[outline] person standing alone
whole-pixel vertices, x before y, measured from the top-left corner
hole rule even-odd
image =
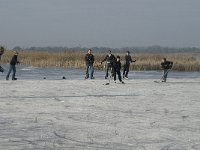
[[[19,63],[18,59],[17,61],[18,53],[19,52],[15,51],[14,55],[11,60],[10,63],[10,67],[8,73],[6,77],[6,80],[9,80],[9,76],[12,71],[13,71],[12,78],[12,80],[17,80],[17,78],[15,78],[16,70],[16,64],[20,64]]]
[[[93,75],[94,73],[94,66],[93,68],[94,60],[94,54],[93,56],[92,51],[90,48],[85,56],[86,68],[86,74],[85,79],[88,79],[89,77],[91,78],[89,79],[94,79]],[[90,76],[89,75],[89,69],[90,71]]]
[[[170,70],[171,68],[172,70],[173,62],[171,61],[167,61],[166,58],[163,58],[161,64],[161,68],[164,70],[162,80],[163,78],[162,82],[166,82],[168,74],[168,73]]]
[[[137,61],[135,60],[133,61],[130,55],[130,53],[128,50],[125,56],[125,62],[123,66],[123,78],[128,79],[129,67],[130,69],[130,63],[135,62]]]

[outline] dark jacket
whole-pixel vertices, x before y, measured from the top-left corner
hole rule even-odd
[[[1,59],[1,58],[4,52],[2,51],[0,51],[0,61]]]
[[[0,51],[0,58],[3,54],[4,53]]]
[[[117,70],[115,71],[120,71],[121,69],[121,62],[119,61],[115,61],[114,66],[114,68]]]
[[[125,58],[125,64],[123,65],[131,65],[129,64],[136,61],[133,61],[130,55],[126,55]]]
[[[173,62],[171,61],[166,61],[161,63],[161,68],[165,70],[170,69],[172,68],[173,64]]]
[[[11,60],[10,63],[10,65],[15,65],[20,62],[17,60],[17,55],[14,55]]]
[[[88,52],[85,56],[86,65],[87,64],[93,64],[94,62],[94,55],[92,54],[88,54]]]
[[[109,55],[111,56],[107,55],[106,56],[102,62],[107,61],[108,65],[109,63],[112,64],[116,61],[116,60],[115,56],[113,54]]]

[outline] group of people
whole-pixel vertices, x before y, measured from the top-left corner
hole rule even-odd
[[[115,57],[112,53],[111,50],[108,50],[108,54],[106,56],[101,62],[101,64],[106,61],[106,66],[105,64],[106,72],[105,79],[107,79],[109,75],[114,78],[114,82],[116,82],[116,76],[118,76],[119,81],[123,84],[124,82],[122,81],[121,72],[122,65],[121,64],[120,56]],[[89,79],[94,79],[94,75],[93,77],[94,71],[94,65],[93,67],[94,61],[94,56],[91,49],[90,48],[85,56],[86,68],[86,74],[85,79],[91,78]],[[131,56],[129,51],[127,51],[125,58],[125,62],[123,68],[123,78],[124,78],[128,79],[128,75],[129,71],[130,63],[134,62],[137,60],[132,60]],[[90,71],[90,76],[89,73],[89,69]],[[110,75],[109,73],[110,70]]]
[[[105,78],[106,79],[113,77],[115,84],[116,82],[117,75],[119,80],[123,85],[122,77],[123,78],[128,79],[128,76],[130,65],[132,62],[136,62],[135,58],[134,61],[131,56],[129,51],[126,52],[125,59],[123,66],[123,76],[121,76],[121,70],[122,66],[120,58],[120,56],[116,56],[116,57],[112,54],[111,50],[108,50],[108,54],[106,56],[101,62],[101,65],[103,62],[107,62],[105,64],[106,71]],[[86,74],[85,79],[94,79],[94,66],[93,66],[95,59],[91,49],[90,48],[85,56],[86,68]],[[17,80],[16,76],[15,78],[16,70],[16,64],[20,63],[19,62],[17,58],[18,58],[18,53],[19,52],[15,51],[13,57],[11,58],[9,71],[8,72],[6,76],[6,80],[9,80],[9,75],[10,77],[11,72],[13,72],[12,76],[12,80]],[[169,70],[172,68],[173,64],[173,62],[171,61],[167,61],[164,57],[161,63],[161,67],[164,71],[162,78],[162,82],[166,82]],[[5,49],[2,45],[0,48],[0,60],[5,51]],[[0,72],[4,72],[4,69],[3,69],[0,64]]]
[[[118,78],[121,83],[125,83],[122,80],[121,74],[121,70],[122,66],[121,63],[120,56],[115,57],[112,53],[111,50],[108,50],[108,54],[106,56],[101,62],[101,64],[106,61],[106,66],[105,64],[106,72],[105,79],[107,79],[109,75],[109,70],[110,72],[110,78],[111,76],[114,78],[114,82],[116,82],[116,75],[118,75]],[[94,65],[93,67],[94,61],[94,56],[91,49],[90,48],[85,56],[86,68],[86,74],[85,79],[91,78],[89,79],[94,79]],[[129,51],[127,51],[125,56],[125,60],[123,66],[123,78],[128,79],[128,76],[130,65],[132,62],[136,62],[136,59],[132,60],[132,58]],[[162,82],[166,82],[169,71],[172,69],[173,63],[172,61],[167,61],[167,59],[165,58],[163,58],[161,64],[161,68],[164,70],[162,78]],[[89,73],[89,69],[90,71],[90,76]]]

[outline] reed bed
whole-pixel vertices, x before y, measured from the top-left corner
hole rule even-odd
[[[79,51],[79,52],[68,51],[66,52],[55,52],[35,51],[19,51],[19,57],[18,57],[21,62],[21,66],[22,65],[37,67],[51,67],[72,68],[76,68],[81,69],[85,68],[85,63],[84,59],[86,52]],[[174,62],[173,70],[180,71],[200,71],[200,60],[198,56],[200,56],[200,54],[182,54],[178,53],[174,54],[162,54],[154,53],[156,54],[144,53],[138,53],[140,54],[132,55],[132,58],[137,60],[136,62],[131,64],[130,69],[133,70],[143,71],[148,70],[160,70],[160,64],[163,57],[166,57],[168,61],[169,60]],[[100,63],[104,58],[107,55],[104,53],[94,53],[95,59],[94,67],[98,70],[102,70],[104,65]],[[9,63],[10,59],[12,58],[13,52],[11,51],[5,51],[7,52],[3,55],[2,62],[3,64]],[[115,56],[120,54],[122,63],[123,64],[125,54],[119,53],[113,53]]]

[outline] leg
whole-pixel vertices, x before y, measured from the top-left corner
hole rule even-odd
[[[115,68],[112,66],[110,68],[111,72],[111,76],[114,77]]]
[[[125,77],[126,67],[126,65],[124,65],[123,68],[123,79]]]
[[[129,78],[128,77],[129,69],[129,65],[127,65],[126,68],[126,72],[125,77]]]
[[[13,70],[13,66],[11,64],[10,67],[6,77],[6,80],[8,80],[11,72]]]
[[[163,82],[166,82],[168,73],[168,70],[166,69],[165,68],[163,78]]]
[[[108,76],[108,72],[110,68],[109,64],[107,64],[106,67],[106,74],[105,78],[106,80]]]
[[[124,84],[123,80],[122,82],[121,73],[119,69],[117,72],[119,81],[123,84]]]
[[[94,68],[92,64],[90,66],[90,72],[91,70],[90,74],[90,78],[93,79],[95,78],[93,76],[94,72]]]
[[[16,80],[15,76],[16,72],[16,66],[13,66],[13,71],[12,80]]]
[[[86,74],[85,79],[88,79],[89,77],[89,66],[90,65],[86,64]]]
[[[114,81],[116,81],[116,69],[114,67],[113,69]]]
[[[121,74],[120,70],[115,71],[117,72],[118,78],[120,82],[122,82],[121,75]]]

